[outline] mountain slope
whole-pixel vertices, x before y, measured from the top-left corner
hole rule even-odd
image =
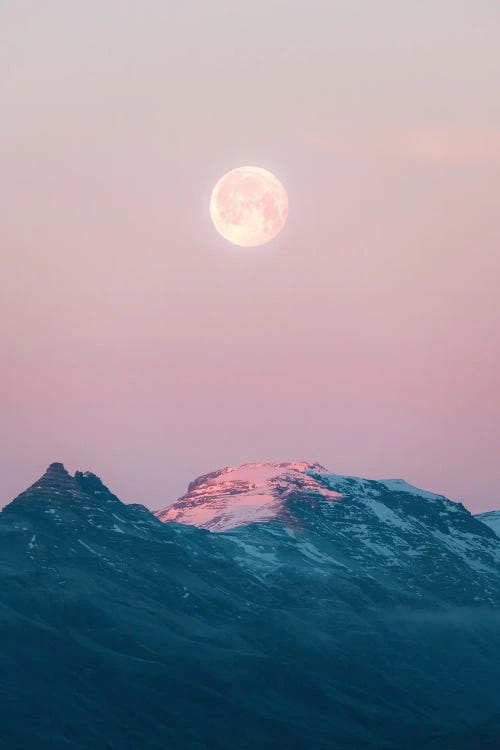
[[[498,537],[460,506],[437,496],[420,496],[406,486],[327,475],[318,465],[295,466],[288,486],[277,483],[280,501],[266,520],[235,525],[219,534],[185,524],[162,523],[143,506],[124,506],[92,473],[69,475],[61,464],[53,464],[45,475],[0,513],[0,562],[4,577],[0,592],[2,728],[0,746],[11,750],[85,748],[195,749],[308,748],[323,750],[413,750],[443,736],[473,736],[478,726],[491,733],[498,715],[497,681],[500,657]]]
[[[495,533],[500,537],[500,511],[489,511],[475,516],[478,520],[492,528]]]

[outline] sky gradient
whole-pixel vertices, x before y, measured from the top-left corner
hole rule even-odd
[[[5,1],[0,8],[0,254],[1,417],[0,438],[0,505],[9,500],[56,460],[70,468],[96,471],[122,499],[159,508],[180,495],[193,477],[219,467],[257,460],[319,460],[334,472],[373,477],[398,477],[461,501],[476,512],[500,507],[499,429],[500,121],[500,5],[486,0],[441,2],[272,0],[166,3],[161,0]],[[288,189],[291,214],[279,238],[258,249],[228,245],[214,230],[207,211],[211,189],[225,171],[249,163],[272,170]]]

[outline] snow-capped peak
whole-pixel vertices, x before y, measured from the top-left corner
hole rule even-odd
[[[173,504],[154,513],[163,521],[175,521],[217,531],[224,531],[241,525],[259,521],[271,520],[277,516],[285,500],[294,491],[300,490],[302,494],[313,493],[331,501],[335,501],[341,498],[341,494],[319,482],[313,475],[325,473],[327,470],[319,464],[302,461],[275,463],[249,463],[234,467],[228,467],[200,477],[189,485],[187,494],[180,498]]]

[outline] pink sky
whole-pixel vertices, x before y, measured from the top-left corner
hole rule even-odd
[[[13,497],[54,461],[99,473],[121,498],[159,508],[182,493],[190,479],[209,470],[255,460],[305,459],[319,462],[335,472],[374,477],[398,477],[461,501],[475,511],[500,508],[499,429],[500,123],[499,4],[424,0],[420,3],[289,0],[186,2],[95,0],[79,3],[6,0],[0,10],[0,249],[3,265],[0,283],[1,368],[0,505]],[[289,191],[290,215],[283,233],[269,246],[243,249],[229,245],[214,232],[208,213],[209,191],[226,170],[251,163],[273,171]]]

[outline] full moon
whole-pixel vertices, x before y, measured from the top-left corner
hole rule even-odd
[[[245,166],[234,169],[227,173],[218,181],[213,190],[210,201],[210,215],[216,230],[229,242],[244,247],[253,247],[263,245],[276,237],[285,225],[288,213],[288,197],[285,189],[276,176],[263,168],[252,166]]]

